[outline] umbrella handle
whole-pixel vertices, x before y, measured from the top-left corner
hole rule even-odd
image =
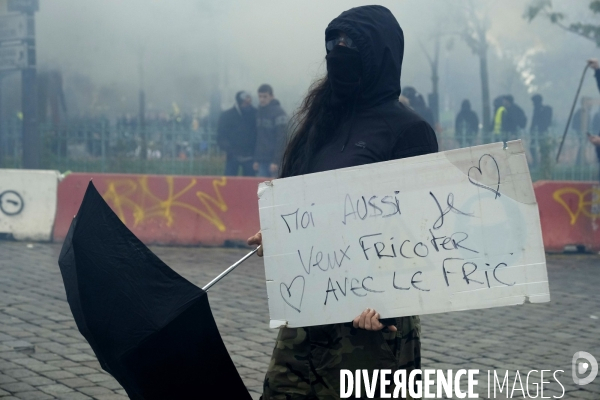
[[[206,285],[201,289],[205,291],[206,291],[228,274],[241,264],[260,249],[263,246],[259,246],[246,255],[228,268],[212,280]]]

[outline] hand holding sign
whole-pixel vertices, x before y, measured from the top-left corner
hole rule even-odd
[[[380,321],[380,314],[373,310],[369,308],[362,313],[353,320],[353,325],[355,328],[359,328],[368,330],[377,331],[381,330],[387,326]],[[387,327],[390,331],[394,332],[398,331],[395,325],[388,325]]]
[[[251,237],[247,239],[247,244],[251,246],[253,245],[262,246],[258,249],[257,254],[259,257],[263,257],[263,253],[262,238],[262,234],[260,231]]]

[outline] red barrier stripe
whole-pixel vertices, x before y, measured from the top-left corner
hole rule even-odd
[[[97,188],[114,211],[141,240],[148,244],[193,245],[222,245],[227,241],[243,242],[259,229],[257,186],[264,178],[212,177],[79,173],[71,173],[58,186],[58,205],[53,237],[55,241],[63,241],[72,219],[79,207],[88,182],[92,178]],[[566,246],[582,246],[591,251],[600,251],[600,188],[596,182],[552,181],[539,181],[534,184],[540,214],[545,250],[550,251],[563,251]]]
[[[544,244],[546,251],[563,251],[566,246],[584,246],[589,251],[600,251],[600,188],[597,182],[553,181],[540,181],[533,184],[539,208]]]
[[[71,173],[58,186],[58,205],[53,237],[55,241],[63,241],[73,217],[79,208],[88,182],[93,179],[95,186],[113,210],[142,241],[149,244],[192,245],[222,245],[227,241],[244,241],[259,230],[257,187],[265,178],[170,176],[154,175]]]

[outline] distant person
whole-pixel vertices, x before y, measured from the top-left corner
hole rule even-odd
[[[462,103],[460,112],[457,115],[455,121],[455,135],[460,147],[471,146],[474,144],[478,133],[479,125],[479,120],[477,115],[471,108],[470,101],[465,99]]]
[[[239,91],[235,97],[235,103],[233,107],[223,112],[219,118],[217,128],[217,142],[219,146],[226,154],[225,176],[237,176],[241,167],[243,176],[253,176],[253,155],[257,136],[256,119],[257,110],[252,106],[252,99],[250,93],[243,91]]]
[[[284,149],[287,139],[287,125],[288,119],[278,100],[274,98],[272,86],[264,84],[258,88],[259,106],[257,114],[257,136],[254,154],[254,161],[253,168],[259,177],[276,177],[278,173]]]
[[[589,66],[594,69],[594,73],[598,89],[600,90],[600,64],[597,59],[591,59],[587,61]],[[600,132],[595,130],[596,135],[588,134],[588,139],[595,147],[597,158],[600,163]]]
[[[600,108],[594,115],[592,121],[592,132],[596,134],[600,133]]]
[[[506,95],[503,100],[503,104],[506,110],[507,111],[503,114],[502,129],[505,142],[511,140],[517,139],[521,130],[526,128],[527,122],[527,118],[523,110],[515,103],[512,95]]]
[[[493,125],[492,130],[494,137],[493,141],[503,141],[504,139],[502,135],[503,133],[503,128],[504,114],[506,111],[504,104],[504,96],[499,96],[493,101],[494,107],[494,114]]]
[[[552,120],[552,107],[543,104],[543,99],[541,95],[537,94],[531,98],[533,105],[533,114],[530,129],[531,139],[530,146],[530,150],[532,157],[532,161],[533,165],[537,165],[538,161],[538,151],[542,144],[542,141],[546,139]]]
[[[588,60],[588,64],[593,70],[594,68],[594,73],[598,89],[600,90],[600,64],[598,60],[596,59],[590,59]]]
[[[584,109],[580,107],[575,112],[573,115],[571,125],[571,129],[577,133],[577,135],[583,135],[585,134],[584,130],[587,130],[587,127],[590,127],[590,119],[588,113],[584,113]]]
[[[586,163],[585,158],[585,138],[588,133],[589,135],[589,130],[591,127],[590,112],[582,107],[577,109],[573,115],[571,123],[571,128],[575,133],[576,145],[577,153],[576,151],[575,165],[580,166],[584,165]]]
[[[434,123],[433,113],[426,103],[422,95],[416,91],[414,87],[409,86],[404,88],[402,92],[403,96],[407,98],[410,106],[413,110],[433,127]]]
[[[588,132],[588,138],[591,144],[592,143],[595,147],[596,153],[598,161],[600,162],[600,136],[596,135],[593,135]],[[600,181],[600,177],[599,175],[599,179]]]

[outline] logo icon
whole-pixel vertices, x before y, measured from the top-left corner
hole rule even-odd
[[[581,386],[586,385],[592,382],[596,377],[598,373],[598,363],[595,357],[589,353],[584,351],[578,351],[573,355],[572,362],[572,375],[574,383]],[[589,371],[588,376],[584,378],[580,378],[579,375],[582,375]]]

